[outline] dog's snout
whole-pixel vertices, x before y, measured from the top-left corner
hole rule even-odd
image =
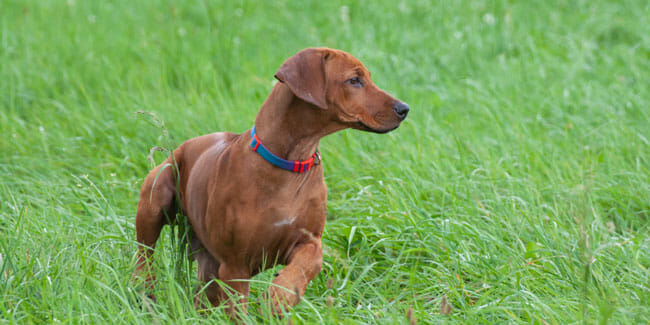
[[[408,105],[405,103],[398,101],[394,104],[393,108],[398,117],[402,120],[405,119],[410,109]]]

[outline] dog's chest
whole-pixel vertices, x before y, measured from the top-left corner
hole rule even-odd
[[[271,209],[267,215],[262,217],[264,221],[260,223],[259,236],[252,245],[257,247],[256,252],[269,252],[268,258],[276,258],[281,264],[285,264],[293,249],[298,244],[310,241],[315,237],[321,237],[323,232],[326,218],[325,205],[324,201],[319,204],[315,204],[315,201],[311,201],[312,204],[305,204],[298,210]]]
[[[288,230],[299,230],[304,227],[309,232],[318,231],[319,227],[323,224],[326,217],[326,199],[324,195],[316,195],[312,194],[308,195],[279,199],[272,203],[265,209],[260,210],[262,217],[266,224],[277,231]]]

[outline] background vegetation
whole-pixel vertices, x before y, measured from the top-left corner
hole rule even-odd
[[[345,3],[341,1],[33,1],[1,0],[0,9],[0,320],[18,323],[209,323],[227,320],[221,309],[199,314],[192,305],[194,285],[182,286],[173,278],[173,251],[167,231],[157,251],[158,303],[147,301],[130,279],[136,250],[134,218],[140,184],[150,167],[147,157],[152,146],[176,145],[188,138],[220,130],[241,132],[251,127],[257,110],[271,89],[274,73],[284,59],[306,46],[326,46],[343,49],[363,60],[378,85],[412,105],[411,114],[401,128],[385,136],[348,130],[328,137],[321,144],[329,195],[324,271],[312,282],[302,303],[288,316],[296,323],[407,323],[409,315],[421,323],[650,323],[650,238],[650,2],[644,1],[382,1]],[[273,320],[255,305],[272,274],[266,273],[253,282],[250,322]],[[149,115],[137,115],[137,111],[153,112],[168,130],[168,138]],[[444,294],[453,308],[449,315],[440,314]]]

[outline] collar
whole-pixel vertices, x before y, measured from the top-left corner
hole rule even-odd
[[[258,136],[257,137],[255,126],[253,126],[251,134],[251,140],[250,145],[253,151],[257,152],[261,156],[267,161],[276,166],[283,169],[294,172],[301,173],[309,171],[314,165],[319,165],[321,160],[318,148],[311,158],[303,161],[298,161],[286,160],[279,157],[270,152],[262,143]]]

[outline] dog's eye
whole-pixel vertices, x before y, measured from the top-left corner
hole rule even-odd
[[[363,85],[363,81],[358,77],[353,77],[355,78],[348,79],[346,82],[346,83],[355,87],[362,87]]]

